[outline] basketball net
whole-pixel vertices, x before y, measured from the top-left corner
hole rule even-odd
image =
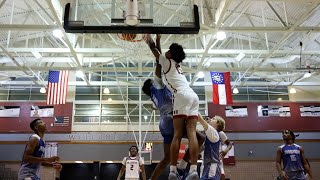
[[[119,45],[123,48],[127,62],[134,63],[139,62],[142,58],[143,50],[145,46],[146,48],[145,39],[148,37],[144,34],[131,34],[123,33],[118,35],[119,40],[120,38]]]

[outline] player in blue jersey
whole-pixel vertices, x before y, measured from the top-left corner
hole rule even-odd
[[[209,121],[204,120],[202,116],[199,113],[199,117],[198,119],[200,123],[203,127],[206,135],[206,137],[204,145],[204,149],[203,162],[204,166],[202,174],[202,176],[199,180],[220,180],[221,173],[220,164],[220,152],[219,154],[220,146],[220,137],[218,131],[216,131],[220,129],[223,130],[225,126],[225,122],[224,119],[219,116],[215,116],[214,118],[210,119],[207,120]]]
[[[304,155],[304,149],[300,146],[294,143],[295,141],[295,137],[296,137],[292,131],[288,130],[284,130],[282,133],[284,144],[278,147],[277,151],[276,164],[277,169],[280,175],[283,180],[306,180],[305,173],[303,172],[307,172],[310,178],[312,179],[312,174],[310,169],[307,163],[306,159]],[[282,169],[281,163],[282,161],[283,167]]]
[[[40,119],[34,119],[30,124],[30,128],[36,133],[31,136],[30,137],[25,149],[19,172],[18,177],[19,180],[40,180],[40,169],[41,165],[46,166],[50,166],[54,168],[58,171],[62,170],[62,165],[57,163],[59,161],[59,157],[56,156],[48,158],[44,158],[45,148],[45,143],[43,139],[44,134],[46,130],[46,124]],[[55,178],[58,179],[60,178]]]
[[[172,94],[170,90],[164,84],[161,78],[161,65],[157,62],[154,78],[146,80],[142,88],[143,92],[150,97],[154,104],[160,111],[160,121],[159,128],[162,135],[164,139],[163,143],[164,145],[164,158],[159,162],[154,171],[150,179],[153,180],[157,179],[166,166],[170,163],[170,149],[174,134],[173,121],[173,111]],[[155,46],[157,50],[161,53],[160,40],[160,36],[157,33],[156,44],[152,43],[149,45]],[[200,133],[196,133],[199,144],[203,144],[204,138]],[[190,157],[187,152],[184,157],[185,161],[189,161]]]

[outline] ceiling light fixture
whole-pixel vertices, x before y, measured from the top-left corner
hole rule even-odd
[[[200,71],[199,73],[198,71],[197,77],[200,78],[204,78],[205,76],[204,72]]]
[[[216,33],[216,36],[217,40],[224,40],[226,37],[226,33],[222,31],[220,31]]]
[[[43,87],[40,88],[40,93],[44,94],[45,92],[46,94],[46,89]]]
[[[311,73],[310,70],[306,73],[305,73],[303,77],[306,78],[307,78],[311,77]]]
[[[239,92],[238,88],[235,87],[233,90],[233,94],[238,94]]]
[[[76,76],[80,78],[84,77],[84,73],[82,71],[78,70],[77,72],[76,70]]]
[[[83,163],[83,161],[75,161],[75,163]]]
[[[289,89],[289,93],[294,94],[296,93],[296,89],[293,87],[292,87]]]
[[[110,94],[110,92],[109,88],[105,87],[103,91],[104,94]]]
[[[54,31],[52,32],[54,37],[58,38],[62,38],[63,36],[63,32],[59,29],[54,29],[56,30],[52,30]]]
[[[107,101],[110,102],[112,101],[112,98],[108,98]]]

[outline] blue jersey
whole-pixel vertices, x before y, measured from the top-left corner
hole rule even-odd
[[[173,125],[173,111],[172,94],[169,89],[165,86],[160,78],[155,77],[153,83],[150,88],[151,94],[151,98],[157,108],[159,109],[160,113],[160,121],[159,128],[161,133],[164,138],[164,143],[168,144],[172,142],[174,132]]]
[[[220,163],[219,151],[220,149],[220,139],[219,134],[213,127],[209,125],[208,128],[205,133],[206,133],[206,137],[204,147],[205,147],[204,152],[204,159],[203,157],[204,164],[215,163]]]
[[[220,145],[220,139],[219,134],[213,127],[209,125],[207,130],[205,131],[206,137],[204,147],[204,151],[203,164],[204,166],[202,175],[200,179],[201,180],[220,180],[221,172],[219,165],[220,165],[220,159],[219,155]]]
[[[296,144],[289,145],[285,145],[285,144],[281,146],[280,145],[281,150],[281,154],[283,162],[283,166],[285,167],[282,169],[286,172],[304,171],[301,155],[300,146]]]
[[[19,172],[19,180],[21,179],[30,178],[33,180],[35,179],[36,180],[40,179],[40,171],[41,163],[34,163],[24,162],[22,159],[21,166]],[[33,157],[37,157],[41,158],[44,156],[45,150],[45,143],[37,134],[33,134],[35,135],[30,136],[29,140],[34,138],[38,139],[38,146],[36,146],[32,154]],[[26,147],[24,152],[25,154],[26,149]]]

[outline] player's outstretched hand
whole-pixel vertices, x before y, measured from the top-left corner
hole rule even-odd
[[[284,171],[282,171],[281,176],[282,180],[289,180],[287,175],[286,175]]]

